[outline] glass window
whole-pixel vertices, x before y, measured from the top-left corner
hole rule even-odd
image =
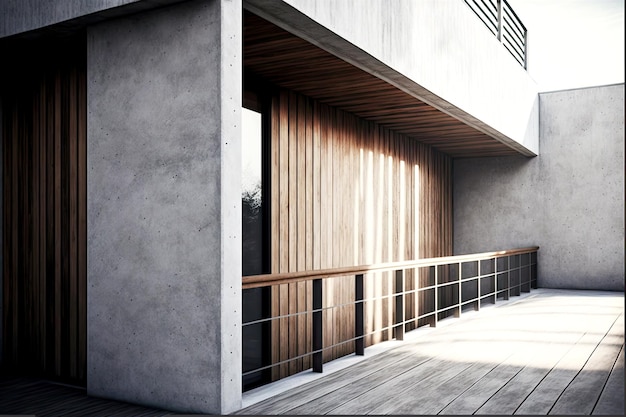
[[[242,229],[243,237],[242,258],[243,276],[263,274],[263,204],[262,145],[262,118],[260,113],[243,108],[242,119]]]
[[[265,220],[264,190],[263,159],[265,153],[263,148],[263,118],[261,113],[243,107],[242,116],[242,272],[243,276],[262,274],[266,272],[266,251]],[[258,369],[268,363],[270,355],[269,349],[270,323],[266,322],[249,325],[244,324],[269,316],[270,295],[269,288],[245,289],[242,294],[244,327],[242,332],[243,354],[243,369],[244,373]],[[244,375],[243,380],[243,387],[245,391],[267,382],[269,377],[269,369]]]

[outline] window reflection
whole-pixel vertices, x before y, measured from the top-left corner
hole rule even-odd
[[[242,256],[243,276],[254,275],[263,273],[263,209],[262,204],[263,198],[262,191],[262,119],[260,113],[243,108],[242,117],[242,226],[243,239]]]
[[[264,231],[263,182],[263,125],[261,113],[243,107],[242,112],[242,276],[264,274]],[[244,326],[242,331],[243,353],[243,371],[246,372],[261,368],[267,363],[269,354],[269,323],[257,323]],[[243,323],[253,322],[268,316],[269,294],[267,288],[245,289],[242,294]],[[264,383],[268,378],[268,370],[251,373],[243,377],[243,390],[248,390]]]

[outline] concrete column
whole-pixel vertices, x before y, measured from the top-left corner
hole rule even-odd
[[[241,0],[196,0],[105,22],[88,28],[88,327],[87,390],[90,395],[112,398],[184,412],[226,414],[241,407],[241,212],[240,203],[241,9]]]

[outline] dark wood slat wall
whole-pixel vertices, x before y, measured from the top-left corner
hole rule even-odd
[[[3,368],[9,372],[39,376],[84,385],[86,367],[86,77],[84,37],[77,37],[44,44],[25,42],[3,51],[16,57],[13,63],[21,63],[21,67],[5,68],[2,73],[3,127],[3,319]]]
[[[273,273],[297,271],[452,255],[452,201],[451,158],[429,146],[293,91],[281,89],[272,97],[271,124],[271,227],[272,233],[271,264]],[[272,326],[272,363],[309,352],[311,348],[311,316],[283,317]],[[311,282],[276,286],[272,290],[272,315],[290,314],[311,309]],[[353,337],[354,307],[323,311],[324,347]],[[345,277],[324,284],[324,306],[348,303],[354,300],[354,277]],[[392,302],[384,300],[366,303],[366,331],[390,325],[393,319]],[[367,277],[365,298],[393,293],[393,281],[390,273]],[[273,376],[279,378],[311,367],[310,360],[306,357],[275,369]],[[353,343],[348,343],[326,351],[323,359],[327,361],[353,352]],[[415,297],[408,297],[407,315],[429,307]],[[428,270],[407,275],[407,289],[415,288],[415,275],[428,282]],[[391,338],[392,332],[382,332],[368,338],[367,345]]]

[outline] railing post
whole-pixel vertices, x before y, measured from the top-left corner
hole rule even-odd
[[[457,291],[458,295],[457,312],[456,310],[455,315],[456,318],[460,318],[462,310],[462,270],[461,272],[462,267],[462,263],[460,261],[458,264],[458,287]],[[447,265],[448,269],[450,265]],[[448,270],[449,273],[449,268]]]
[[[497,0],[497,26],[498,24],[497,31],[497,38],[501,43],[502,41],[502,0]]]
[[[482,295],[481,289],[480,286],[480,281],[482,281],[482,271],[480,267],[480,265],[481,261],[478,261],[478,281],[476,284],[476,289],[478,297],[478,300],[476,300],[476,306],[473,311],[480,311],[480,303]],[[497,290],[497,287],[493,287],[496,288]],[[494,303],[495,305],[495,300]]]
[[[520,297],[521,293],[521,285],[522,281],[521,266],[521,255],[517,254],[515,255],[514,256],[516,266],[517,264],[516,271],[517,279],[517,283],[515,295]]]
[[[363,274],[357,274],[355,277],[355,354],[362,356],[364,355],[364,307],[363,298],[364,294],[363,281]]]
[[[395,336],[396,340],[403,340],[404,336],[404,270],[397,270],[395,274],[395,314],[396,318],[395,321],[396,325],[395,328]]]
[[[323,339],[322,316],[322,279],[314,279],[312,285],[313,295],[312,293],[313,300],[312,337],[313,359],[313,372],[322,373],[322,357]]]
[[[436,264],[434,267],[433,265],[434,271],[434,312],[430,325],[431,327],[435,327],[437,326],[438,318],[438,267]]]
[[[511,256],[506,256],[507,268],[506,266],[507,272],[507,283],[506,300],[509,300],[511,295],[511,264],[510,260]]]
[[[537,266],[538,258],[537,260],[538,255],[536,251],[535,252],[531,252],[531,288],[536,290],[537,286]],[[533,260],[534,257],[534,262]]]
[[[524,69],[528,70],[528,32],[526,29],[524,32]]]
[[[530,268],[530,255],[524,254],[520,254],[520,260],[519,264],[520,268],[519,272],[520,276],[520,286],[521,284],[520,291],[523,292],[530,292],[530,272],[529,274]],[[523,261],[527,257],[528,262]],[[528,290],[525,289],[528,287]]]
[[[493,301],[494,305],[497,304],[497,300],[499,291],[498,284],[498,257],[494,257],[494,299]]]
[[[478,270],[477,291],[477,303],[475,309],[475,311],[480,311],[481,297],[481,283],[482,279],[481,277],[482,273],[481,268],[481,262],[479,259],[478,264]],[[493,287],[495,288],[497,293],[497,287]],[[496,296],[493,297],[496,298]],[[495,305],[495,300],[494,303]]]

